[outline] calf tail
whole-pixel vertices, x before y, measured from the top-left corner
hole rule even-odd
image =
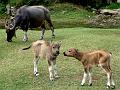
[[[21,50],[26,50],[31,48],[32,45],[28,46],[30,47],[24,48]]]

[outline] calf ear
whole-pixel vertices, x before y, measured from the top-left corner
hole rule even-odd
[[[63,41],[59,41],[58,43],[60,47],[62,43],[62,42]]]
[[[52,39],[48,42],[52,43],[54,41]]]
[[[53,44],[53,40],[51,40],[49,42],[51,46]]]
[[[77,52],[80,50],[76,49]]]

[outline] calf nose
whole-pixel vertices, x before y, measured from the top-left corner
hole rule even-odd
[[[63,52],[64,56],[68,56],[64,53],[66,52]]]
[[[58,51],[55,52],[58,54],[60,54],[60,52]]]

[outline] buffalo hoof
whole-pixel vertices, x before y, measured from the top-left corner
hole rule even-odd
[[[8,42],[12,42],[12,40],[7,40]]]
[[[28,37],[27,39],[23,39],[23,42],[27,42],[28,41]]]
[[[43,37],[41,37],[40,40],[43,40]]]

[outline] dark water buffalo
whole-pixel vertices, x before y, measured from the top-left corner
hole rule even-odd
[[[43,38],[45,31],[45,21],[47,21],[49,26],[50,26],[50,28],[52,32],[52,36],[55,37],[54,30],[54,28],[51,21],[50,17],[50,13],[48,9],[42,6],[25,6],[27,5],[20,7],[17,11],[15,16],[13,20],[12,18],[11,20],[6,22],[5,26],[7,35],[7,41],[10,42],[12,41],[12,38],[15,34],[15,32],[18,26],[20,28],[25,32],[23,39],[23,41],[27,41],[28,39],[27,34],[28,28],[32,28],[41,27],[42,31],[41,30],[41,35],[40,39],[44,39]]]

